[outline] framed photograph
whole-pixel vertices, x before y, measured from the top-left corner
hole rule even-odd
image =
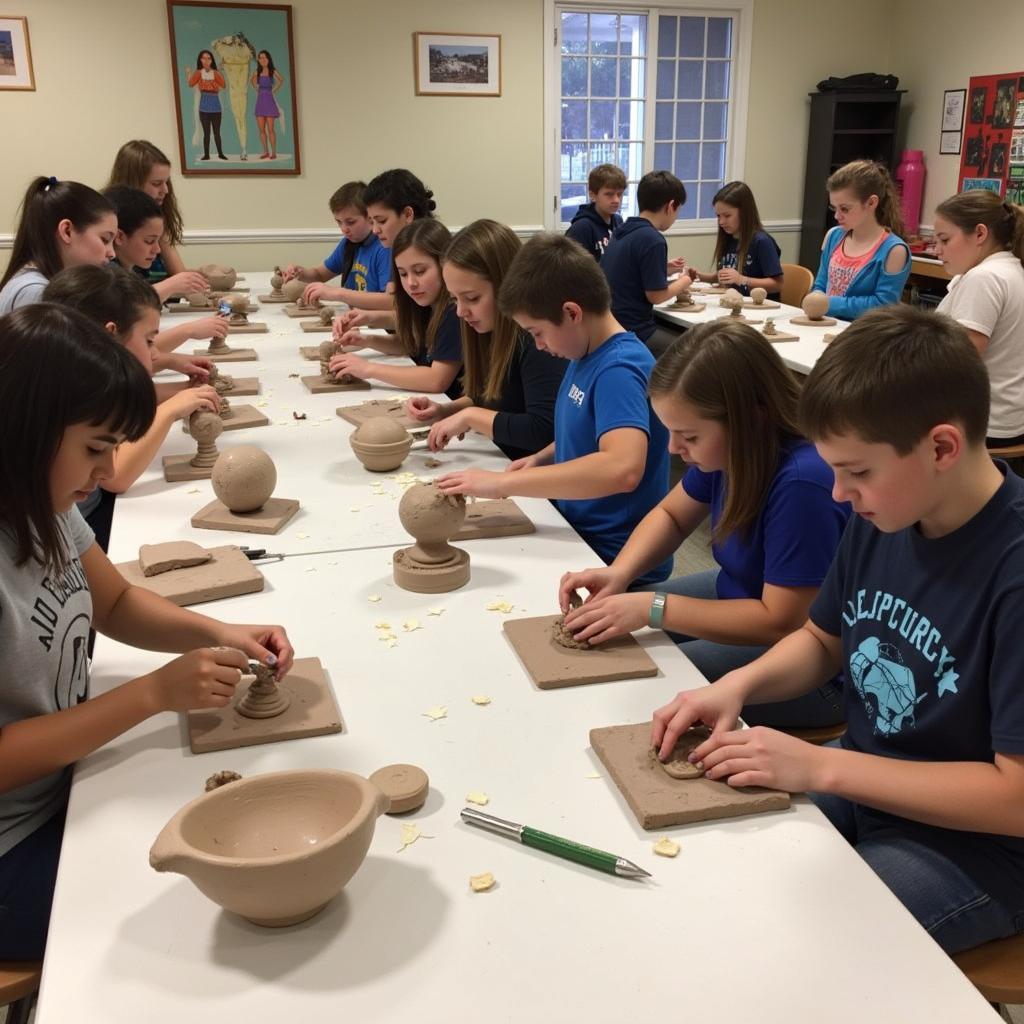
[[[986,162],[987,156],[984,137],[980,134],[968,138],[966,145],[966,153],[965,166],[970,167],[982,168]]]
[[[940,154],[947,154],[960,155],[962,146],[962,133],[959,130],[955,131],[943,131],[940,135]]]
[[[998,177],[1000,178],[1006,173],[1006,168],[1008,149],[1008,144],[1005,142],[997,142],[992,145],[990,152],[988,170],[988,176],[994,178]]]
[[[173,88],[177,118],[181,171],[185,175],[298,175],[301,171],[291,5],[272,4],[215,3],[202,0],[167,0]]]
[[[944,91],[943,113],[941,129],[943,133],[958,132],[962,130],[966,96],[966,89]]]
[[[970,99],[970,124],[983,124],[984,118],[987,95],[987,88],[982,86],[972,88]]]
[[[1007,128],[1012,127],[1016,111],[1017,91],[1017,79],[998,80],[991,123],[993,128]]]
[[[27,22],[27,17],[12,17],[0,16],[0,90],[19,90],[34,91],[35,87]]]
[[[501,96],[501,35],[450,34],[415,32],[414,40],[416,95]]]
[[[1012,165],[1024,165],[1024,130],[1017,129],[1012,132],[1010,147],[1011,177],[1018,176],[1013,173],[1016,171],[1024,171],[1024,167],[1014,166]]]

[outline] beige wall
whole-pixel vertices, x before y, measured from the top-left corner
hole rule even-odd
[[[335,0],[293,0],[303,174],[293,178],[174,178],[188,230],[331,229],[326,198],[345,179],[370,176],[387,166],[408,165],[436,192],[440,216],[453,225],[485,215],[519,226],[543,223],[543,0],[440,0],[426,9],[420,0],[389,0],[374,4],[340,4]],[[4,172],[0,185],[0,233],[12,231],[20,197],[29,179],[39,172],[103,185],[116,147],[130,137],[150,138],[177,160],[165,0],[82,0],[20,0],[18,7],[28,17],[38,90],[32,93],[0,92],[0,122],[4,127]],[[870,69],[904,74],[901,66],[890,67],[887,31],[892,3],[864,0],[853,15],[846,0],[755,0],[745,172],[768,222],[799,219],[807,125],[807,95],[821,77]],[[414,95],[411,33],[418,29],[502,33],[504,93],[500,98],[418,97]],[[192,246],[186,257],[193,265],[215,258],[255,270],[289,258],[304,262],[323,257],[328,242],[259,243]],[[710,262],[712,238],[673,237],[670,248],[702,266]],[[797,233],[779,233],[785,258],[795,259]],[[343,102],[348,83],[357,83],[355,102]],[[952,18],[952,2],[935,0]],[[835,43],[838,24],[843,25],[843,46]]]

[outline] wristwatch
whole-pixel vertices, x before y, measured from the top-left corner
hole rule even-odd
[[[663,629],[663,619],[665,606],[668,594],[662,590],[654,593],[650,611],[648,624],[651,628],[658,629]]]

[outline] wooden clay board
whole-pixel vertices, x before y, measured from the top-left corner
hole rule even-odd
[[[465,520],[461,528],[451,539],[455,541],[524,535],[536,532],[535,526],[512,499],[497,499],[471,502],[467,505]]]
[[[269,329],[268,325],[264,322],[255,322],[251,321],[245,324],[234,324],[228,326],[228,335],[250,333],[267,333]]]
[[[320,374],[314,375],[301,377],[301,381],[312,394],[331,393],[370,389],[371,385],[366,381],[358,379],[351,383],[324,382]]]
[[[299,502],[294,499],[286,499],[270,497],[262,508],[252,513],[238,514],[232,513],[217,499],[209,503],[192,516],[190,523],[193,528],[264,534],[277,534],[297,512],[299,508]]]
[[[781,308],[780,303],[774,300],[765,299],[762,303],[755,305],[752,298],[744,295],[743,300],[744,308],[763,309],[776,309]]]
[[[290,694],[291,702],[284,712],[274,718],[251,719],[239,714],[233,704],[244,696],[244,688],[238,688],[231,704],[222,709],[188,711],[188,725],[191,751],[196,754],[278,741],[342,732],[344,725],[330,684],[319,658],[301,658],[294,661],[292,669],[278,685]]]
[[[799,336],[785,332],[779,331],[774,335],[765,335],[762,328],[762,335],[771,343],[791,341],[799,340]]]
[[[144,577],[137,559],[114,566],[130,584],[142,587],[183,607],[229,597],[263,591],[265,582],[264,576],[236,545],[205,548],[212,556],[212,561],[198,566],[173,570],[151,577]]]
[[[268,425],[270,421],[268,417],[252,404],[234,404],[231,408],[233,415],[222,419],[223,428],[224,432],[235,430]],[[190,433],[187,420],[183,420],[182,429],[186,434]]]
[[[195,307],[191,306],[186,303],[178,303],[176,304],[170,304],[165,311],[171,314],[201,313],[207,315],[219,312],[219,306]],[[246,309],[246,313],[253,313],[257,312],[259,307],[254,303],[250,302]]]
[[[673,779],[650,756],[651,722],[592,729],[589,735],[591,746],[607,770],[644,830],[655,830],[674,825],[787,809],[791,803],[789,793],[757,788],[734,789],[726,783],[703,778]]]
[[[659,674],[655,663],[631,635],[617,638],[590,650],[565,649],[553,639],[553,624],[560,616],[551,615],[503,621],[503,630],[538,689],[547,689],[652,676]]]
[[[227,362],[256,361],[258,357],[256,351],[250,348],[233,348],[227,353],[213,353],[206,349],[193,350],[193,355],[197,356],[201,356],[215,362]]]
[[[225,393],[227,398],[254,396],[258,395],[260,391],[259,377],[240,377],[234,376],[234,387]]]
[[[339,407],[336,411],[338,416],[356,426],[368,419],[384,416],[388,416],[407,428],[419,427],[423,425],[404,412],[405,403],[397,400],[386,400],[376,399],[357,405]]]
[[[300,327],[304,333],[331,333],[333,330],[333,324],[324,325],[318,320],[300,320]]]

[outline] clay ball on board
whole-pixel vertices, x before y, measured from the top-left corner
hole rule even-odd
[[[271,496],[276,485],[277,475],[273,460],[262,450],[253,446],[240,446],[221,453],[213,467],[211,481],[215,495],[231,512],[238,513],[252,512],[261,508]]]
[[[828,296],[823,292],[811,291],[804,299],[802,303],[802,308],[807,317],[811,319],[819,319],[827,313],[829,302]]]
[[[282,286],[281,291],[289,302],[297,302],[302,296],[306,286],[303,281],[296,279],[291,279]]]
[[[433,482],[415,484],[406,490],[399,504],[399,518],[406,531],[421,543],[444,543],[459,530],[465,518],[467,504],[463,495],[444,495]]]
[[[227,266],[215,264],[207,264],[199,268],[199,272],[208,280],[212,289],[217,290],[228,290],[234,287],[237,280],[237,272],[232,268]]]
[[[743,305],[743,297],[737,289],[729,288],[722,296],[720,300],[721,305],[730,308]]]
[[[365,420],[355,431],[353,435],[354,439],[363,444],[390,444],[405,441],[409,436],[405,428],[395,420],[389,417],[381,416]]]
[[[761,304],[767,299],[767,290],[762,287],[756,287],[750,290],[750,296],[754,304]]]
[[[249,301],[247,296],[243,295],[238,295],[231,299],[231,305],[232,313],[237,314],[244,314],[248,312]]]

